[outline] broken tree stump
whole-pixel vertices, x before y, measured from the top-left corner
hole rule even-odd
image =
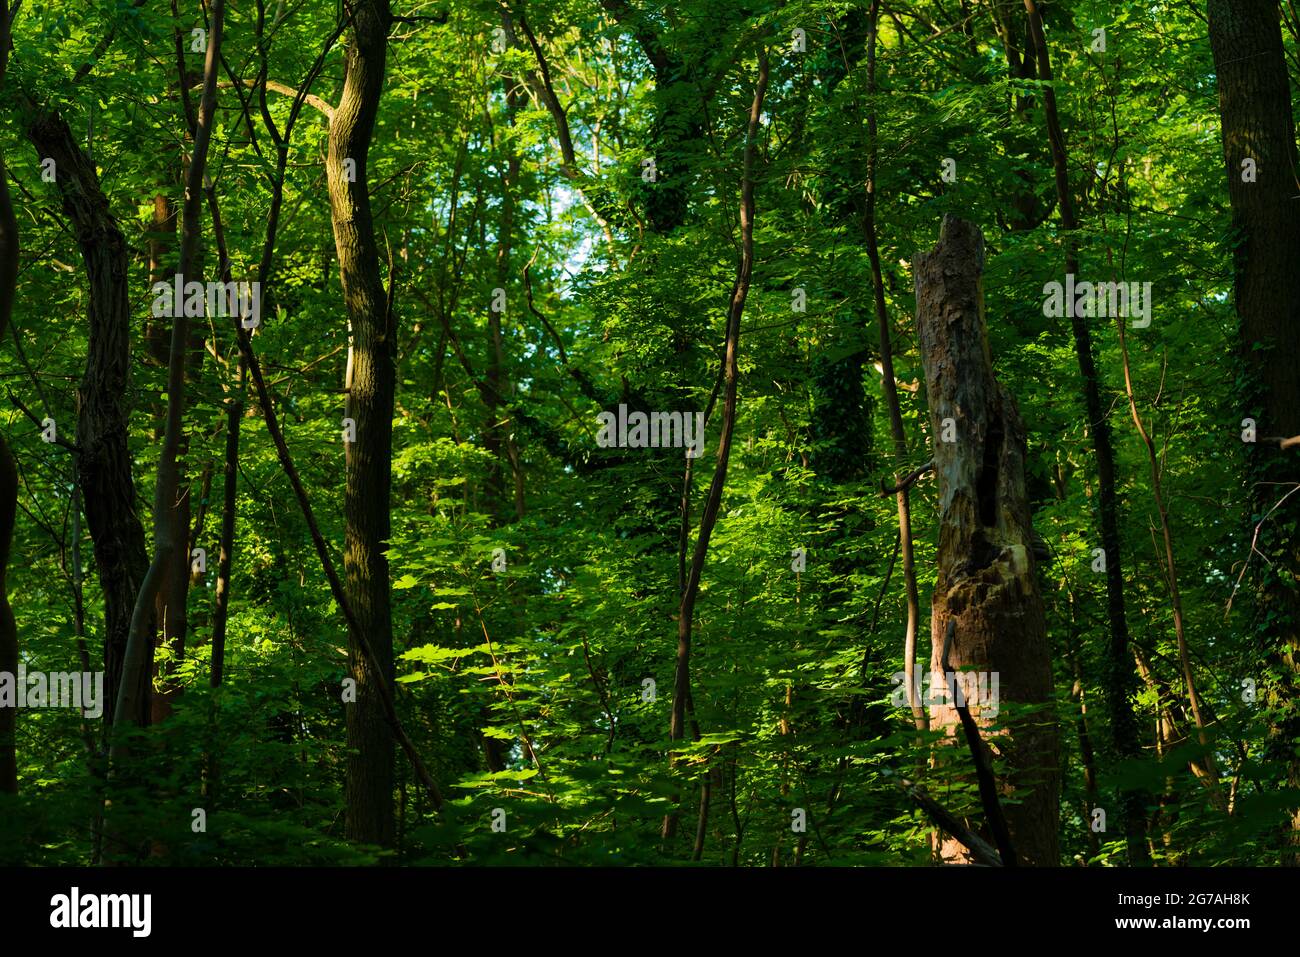
[[[1015,851],[1022,865],[1058,864],[1058,738],[1052,704],[1052,675],[1043,604],[1037,584],[1033,540],[1024,482],[1025,432],[1014,398],[994,377],[986,332],[982,283],[985,243],[977,225],[945,215],[937,245],[915,261],[916,327],[925,374],[939,501],[938,573],[932,604],[932,674],[941,671],[944,637],[950,617],[957,623],[949,661],[954,672],[972,671],[978,676],[957,676],[975,718],[982,732],[985,745],[1006,762],[997,784]],[[964,783],[976,779],[969,753],[951,750],[938,771]],[[950,703],[931,705],[931,729],[945,729],[959,742],[958,712]],[[971,863],[966,847],[945,834],[933,841],[937,857],[945,863]],[[1046,705],[1032,715],[994,715],[1026,705]],[[970,828],[988,839],[987,821],[978,821]],[[932,677],[932,689],[943,685]],[[976,698],[977,680],[983,693]]]

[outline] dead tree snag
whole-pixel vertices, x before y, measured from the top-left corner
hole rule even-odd
[[[1033,540],[1024,482],[1025,430],[1013,397],[994,377],[986,334],[982,289],[983,237],[977,226],[950,216],[945,218],[937,246],[915,260],[916,319],[919,345],[924,366],[939,492],[938,572],[932,607],[932,672],[941,672],[944,638],[949,619],[957,621],[949,658],[952,671],[976,673],[957,677],[981,729],[1000,728],[983,734],[991,750],[1006,760],[998,785],[1004,797],[1014,795],[1015,802],[1006,804],[1007,822],[1020,862],[1031,865],[1057,864],[1058,774],[1057,734],[1051,709],[1052,677],[1043,606],[1036,580]],[[931,706],[931,729],[946,729],[956,738],[959,716],[951,702]],[[943,861],[970,863],[970,853],[962,844],[947,836],[936,842],[936,852]],[[944,763],[942,774],[973,781],[969,757],[955,751]],[[1044,704],[1048,708],[1028,713],[998,714]],[[932,680],[932,689],[952,682]],[[976,830],[988,837],[987,823]]]

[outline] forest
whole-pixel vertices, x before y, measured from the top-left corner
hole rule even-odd
[[[1300,79],[1300,9],[1286,0],[0,0],[0,864],[45,867],[407,866],[1016,867],[1300,866],[1300,179],[1293,91]]]

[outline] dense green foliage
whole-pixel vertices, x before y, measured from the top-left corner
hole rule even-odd
[[[1115,320],[1089,320],[1115,442],[1129,632],[1151,667],[1145,682],[1129,663],[1143,757],[1118,758],[1104,701],[1109,648],[1090,434],[1068,321],[1043,316],[1043,284],[1064,279],[1064,250],[1038,80],[1012,80],[988,2],[887,3],[880,19],[874,92],[867,74],[867,0],[514,3],[513,44],[493,1],[397,2],[368,181],[398,332],[391,547],[398,713],[449,801],[438,815],[398,751],[397,846],[359,846],[343,837],[346,629],[253,394],[244,415],[225,683],[208,687],[227,400],[240,388],[234,332],[219,320],[197,320],[206,353],[190,377],[184,462],[207,566],[190,590],[187,647],[155,652],[177,686],[172,715],[142,733],[133,768],[105,783],[99,723],[65,709],[23,710],[18,725],[19,795],[0,797],[0,860],[86,864],[106,787],[115,828],[149,842],[153,861],[176,864],[323,863],[688,864],[704,785],[708,788],[703,864],[927,864],[932,824],[897,783],[926,779],[932,742],[894,702],[906,619],[895,502],[879,485],[924,464],[931,435],[913,323],[912,257],[933,245],[946,212],[978,222],[988,243],[984,287],[992,361],[1026,421],[1032,519],[1052,558],[1040,564],[1061,736],[1061,863],[1126,864],[1123,834],[1092,829],[1094,807],[1117,815],[1119,789],[1141,785],[1153,797],[1146,824],[1156,864],[1280,863],[1287,809],[1297,803],[1279,759],[1298,747],[1271,734],[1279,708],[1256,595],[1268,560],[1250,554],[1254,515],[1240,424],[1254,401],[1237,368],[1230,225],[1207,25],[1195,3],[1070,0],[1042,4],[1080,218],[1081,274],[1153,286],[1151,325],[1125,329],[1136,405],[1157,446],[1192,660],[1229,806],[1217,806],[1187,766],[1195,755],[1147,453],[1130,419]],[[140,516],[150,517],[166,369],[150,350],[149,241],[162,242],[164,275],[175,271],[177,234],[156,232],[154,196],[180,203],[187,133],[175,62],[178,30],[191,84],[203,69],[189,32],[204,23],[197,3],[24,4],[17,17],[0,127],[23,245],[16,308],[0,371],[11,394],[71,441],[87,345],[85,277],[75,239],[24,131],[24,96],[60,110],[89,154],[132,251],[131,445]],[[342,555],[343,390],[348,346],[324,170],[328,117],[309,101],[294,129],[273,273],[253,342],[325,539]],[[253,79],[267,57],[267,112],[281,128],[344,3],[270,4],[259,51],[256,3],[228,8],[217,116],[209,168],[235,276],[257,278],[275,158]],[[27,668],[67,672],[102,659],[102,608],[88,533],[74,512],[72,456],[15,405],[3,425],[20,468],[20,512],[9,586]],[[753,277],[741,327],[736,439],[694,618],[690,735],[668,741],[682,569],[683,462],[690,462],[692,543],[717,453],[724,323],[741,244],[738,211],[748,115],[761,49],[772,63],[757,143]],[[870,111],[878,116],[877,228],[908,454],[896,457],[882,388],[864,215]],[[681,449],[601,448],[598,412],[709,409],[703,456],[684,460]],[[937,486],[928,475],[911,492],[921,607],[920,658],[928,666]],[[566,169],[533,49],[518,26],[525,13],[568,121],[578,169]],[[338,102],[345,38],[337,40],[310,92]],[[935,791],[951,811],[981,819],[974,787]],[[498,370],[489,326],[496,289],[504,290]],[[669,64],[656,71],[635,31],[651,32]],[[74,74],[111,28],[115,38],[83,80]],[[215,278],[217,248],[205,221],[202,268]],[[485,402],[487,376],[497,374],[503,404]],[[660,821],[679,806],[681,823],[665,841]],[[1156,746],[1162,712],[1177,732]]]

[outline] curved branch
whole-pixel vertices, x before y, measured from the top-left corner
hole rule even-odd
[[[319,96],[311,93],[303,94],[299,91],[283,83],[269,79],[262,83],[256,77],[242,80],[242,85],[251,89],[256,89],[261,86],[268,90],[301,100],[315,108],[329,120],[333,119],[334,109],[329,103]],[[232,81],[223,81],[218,84],[218,89],[232,89],[236,87],[236,83]],[[201,82],[192,85],[196,87],[202,86]]]
[[[888,486],[882,478],[880,484],[882,496],[897,494],[909,489],[923,476],[927,473],[934,470],[934,461],[930,460],[919,468],[903,477],[896,486]]]

